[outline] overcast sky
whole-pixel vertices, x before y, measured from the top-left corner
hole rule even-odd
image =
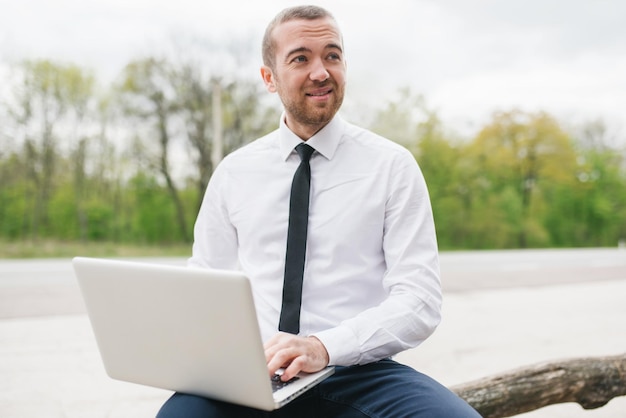
[[[568,124],[579,124],[601,118],[622,135],[626,135],[626,0],[391,0],[379,1],[357,0],[312,0],[332,11],[343,29],[348,64],[349,102],[353,108],[359,105],[374,107],[392,98],[399,87],[410,86],[414,92],[423,94],[429,106],[436,109],[446,123],[468,133],[485,123],[492,111],[516,108],[526,111],[546,110]],[[0,61],[5,64],[25,58],[45,58],[69,62],[95,70],[103,81],[112,79],[129,60],[153,52],[158,53],[163,45],[194,37],[225,46],[234,39],[249,45],[252,61],[259,61],[249,72],[256,77],[260,63],[259,44],[265,25],[283,7],[302,3],[294,1],[224,0],[0,0]]]

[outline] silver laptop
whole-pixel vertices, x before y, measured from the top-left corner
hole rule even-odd
[[[211,398],[265,410],[278,409],[333,373],[331,366],[315,374],[302,374],[286,385],[272,381],[268,373],[249,280],[242,272],[199,269],[168,265],[77,257],[72,261],[107,375],[115,379]]]

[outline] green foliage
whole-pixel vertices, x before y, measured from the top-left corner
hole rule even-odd
[[[190,230],[216,160],[212,152],[216,134],[221,136],[221,146],[226,153],[267,132],[275,126],[279,112],[260,103],[259,86],[246,81],[223,83],[220,77],[211,76],[194,62],[176,62],[151,57],[130,62],[116,81],[101,94],[91,73],[76,66],[45,60],[26,61],[15,66],[12,93],[2,105],[8,110],[2,134],[10,138],[10,145],[0,149],[0,238],[20,240],[61,240],[91,242],[158,244],[190,243]],[[217,127],[216,116],[222,117]]]
[[[8,110],[1,135],[10,140],[0,148],[0,245],[0,252],[9,242],[48,243],[83,242],[83,249],[100,242],[106,248],[135,244],[169,247],[175,245],[189,246],[191,229],[207,183],[221,152],[227,153],[275,128],[280,110],[262,104],[261,85],[245,80],[224,81],[223,75],[211,75],[192,62],[177,63],[162,59],[149,58],[130,62],[114,85],[99,94],[93,74],[79,67],[47,61],[29,61],[17,66],[13,93],[2,106]],[[602,123],[594,122],[578,133],[567,132],[547,113],[526,113],[515,110],[498,113],[472,138],[459,139],[447,131],[435,112],[427,107],[424,98],[406,89],[377,113],[370,128],[408,147],[415,155],[428,183],[441,249],[479,249],[543,247],[613,246],[626,236],[626,154],[608,141]]]
[[[576,136],[563,130],[557,121],[546,113],[525,113],[516,110],[494,114],[492,120],[472,138],[462,142],[446,132],[435,112],[428,110],[421,96],[412,96],[409,90],[403,90],[398,100],[382,109],[373,123],[376,131],[407,146],[413,150],[428,183],[441,249],[479,249],[547,247],[613,246],[626,236],[626,158],[625,152],[607,146],[601,125],[592,124]]]
[[[134,208],[132,222],[132,235],[136,237],[141,242],[149,243],[152,242],[175,242],[181,239],[180,235],[177,235],[177,229],[172,227],[172,223],[174,218],[174,207],[166,191],[158,185],[154,177],[149,177],[141,172],[130,181],[130,192],[131,206]]]

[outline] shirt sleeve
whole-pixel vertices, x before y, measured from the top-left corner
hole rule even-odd
[[[419,345],[433,333],[441,319],[441,305],[442,301],[436,233],[428,191],[422,173],[412,155],[407,151],[398,162],[388,180],[390,184],[386,207],[382,247],[387,268],[382,283],[389,296],[380,304],[364,311],[355,317],[344,321],[338,326],[315,334],[324,344],[329,353],[330,364],[343,366],[373,362]]]
[[[191,257],[188,261],[188,267],[231,269],[237,269],[238,265],[237,234],[227,215],[227,210],[225,198],[227,194],[222,192],[228,188],[228,174],[223,161],[217,168],[211,177],[198,214],[194,228],[194,240]]]

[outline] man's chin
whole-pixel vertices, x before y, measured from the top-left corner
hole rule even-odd
[[[332,103],[325,103],[313,107],[308,113],[309,119],[312,121],[316,121],[316,123],[326,123],[330,122],[338,111],[339,107]]]
[[[335,113],[328,112],[328,113],[321,114],[308,118],[308,124],[310,125],[321,126],[325,125],[331,121],[335,114]]]

